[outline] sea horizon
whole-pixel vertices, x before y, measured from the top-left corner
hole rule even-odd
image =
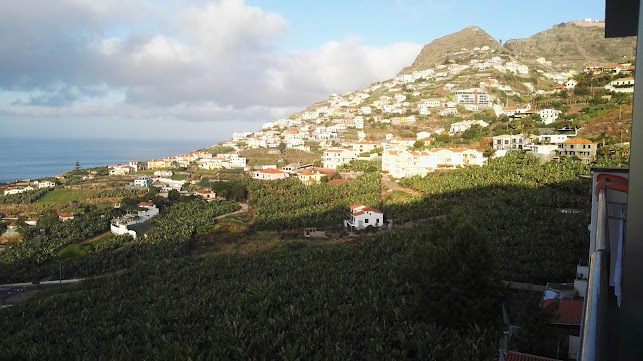
[[[77,160],[82,168],[91,168],[127,162],[131,160],[144,161],[191,152],[195,150],[209,147],[222,141],[217,139],[209,140],[147,140],[125,139],[53,139],[31,138],[12,138],[0,137],[0,183],[12,182],[17,180],[36,179],[55,176],[73,170]]]

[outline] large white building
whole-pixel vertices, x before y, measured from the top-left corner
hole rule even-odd
[[[491,106],[492,102],[491,96],[486,92],[476,88],[471,88],[473,89],[460,90],[452,92],[455,97],[455,101],[459,104],[463,105],[468,104],[472,104],[477,105],[484,108]]]
[[[382,160],[382,171],[390,175],[395,178],[400,178],[409,177],[417,175],[423,176],[437,169],[445,169],[468,166],[482,166],[485,162],[482,152],[474,149],[431,149],[422,151],[387,151],[383,153]]]
[[[349,163],[357,158],[356,152],[346,149],[328,149],[324,151],[322,159],[322,163],[324,168],[335,169],[340,166]]]

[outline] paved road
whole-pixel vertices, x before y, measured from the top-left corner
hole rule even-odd
[[[19,302],[19,300],[26,297],[16,297],[19,296],[28,296],[44,290],[69,285],[79,281],[82,279],[70,279],[70,280],[41,282],[41,284],[23,283],[8,284],[0,285],[0,308],[5,308],[13,305]]]

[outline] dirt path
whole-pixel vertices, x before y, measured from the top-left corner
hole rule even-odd
[[[248,211],[249,208],[247,203],[242,203],[240,202],[241,209],[236,211],[218,216],[213,219],[218,220],[231,215],[244,213]]]
[[[381,198],[383,202],[387,197],[387,196],[396,191],[403,192],[412,195],[421,197],[422,193],[416,190],[409,188],[401,186],[395,182],[390,180],[388,177],[383,175],[381,179]]]
[[[85,240],[79,243],[81,244],[85,244],[93,242],[106,235],[111,234],[111,231],[108,231],[104,233],[89,239]]]

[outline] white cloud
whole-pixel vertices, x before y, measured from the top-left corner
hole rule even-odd
[[[174,11],[161,12],[143,1],[115,1],[97,3],[89,0],[66,0],[46,2],[44,7],[30,1],[20,6],[0,0],[0,91],[32,92],[30,99],[18,99],[0,110],[4,115],[88,119],[113,116],[153,122],[162,118],[209,122],[246,121],[255,126],[298,110],[325,97],[328,93],[355,90],[373,82],[389,78],[411,63],[421,48],[420,44],[400,43],[382,47],[365,46],[356,38],[328,42],[313,50],[280,52],[275,45],[288,31],[288,25],[282,17],[245,4],[242,0],[225,0],[198,4],[186,9],[179,8],[181,3],[172,3]],[[152,21],[144,22],[131,9],[144,10],[156,16]],[[3,31],[12,24],[29,31],[21,32]],[[44,16],[50,10],[53,16]],[[76,23],[70,19],[80,17]]]

